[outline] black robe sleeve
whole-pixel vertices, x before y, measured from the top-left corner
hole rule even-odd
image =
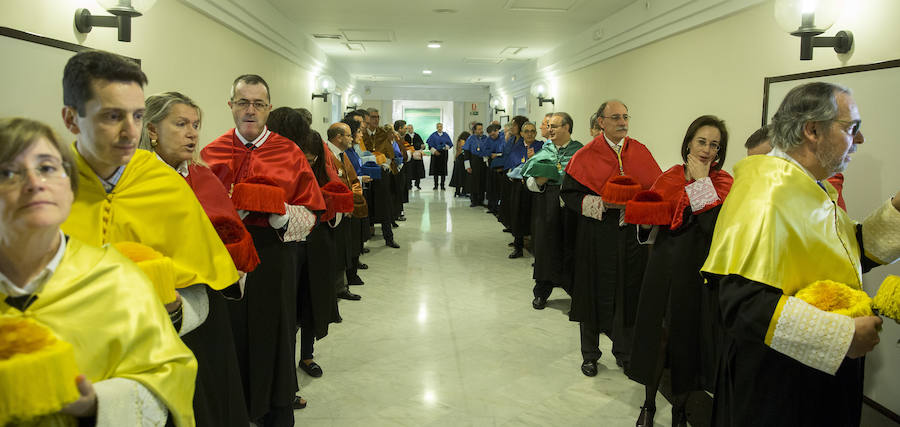
[[[567,208],[580,215],[582,214],[582,202],[584,197],[588,195],[598,195],[591,190],[566,173],[564,173],[561,184],[560,193],[560,197]]]

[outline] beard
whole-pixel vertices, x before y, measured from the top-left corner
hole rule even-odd
[[[816,152],[816,157],[821,167],[827,172],[829,177],[841,172],[845,171],[849,164],[849,160],[846,160],[846,155],[854,150],[846,151],[836,144],[829,144]]]

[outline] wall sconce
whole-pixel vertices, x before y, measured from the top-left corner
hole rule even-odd
[[[110,27],[118,29],[118,40],[124,42],[131,42],[131,19],[140,16],[153,6],[156,0],[97,0],[98,4],[114,16],[93,16],[88,9],[82,8],[77,9],[75,13],[74,23],[77,30],[81,33],[90,33],[93,27]]]
[[[548,98],[544,97],[549,93],[549,84],[545,81],[537,81],[532,84],[531,89],[531,94],[537,98],[539,102],[539,106],[543,106],[543,103],[547,102],[555,105],[555,98]]]
[[[491,102],[491,106],[493,107],[494,113],[495,114],[499,113],[500,112],[506,112],[505,108],[500,108],[500,107],[505,105],[505,102],[499,98],[493,98]]]
[[[835,22],[841,11],[841,0],[776,0],[775,5],[775,19],[784,30],[801,39],[801,45],[800,60],[812,60],[814,47],[832,47],[836,53],[846,53],[850,51],[853,45],[853,34],[849,31],[840,31],[833,37],[816,37],[830,28]]]
[[[322,98],[324,102],[328,102],[328,95],[333,91],[335,87],[335,83],[334,79],[327,75],[323,75],[318,77],[316,81],[316,89],[322,93],[317,94],[313,93],[312,96],[312,100],[318,98]]]
[[[361,97],[357,94],[353,93],[348,96],[348,104],[346,108],[348,110],[356,110],[361,103],[362,101]]]

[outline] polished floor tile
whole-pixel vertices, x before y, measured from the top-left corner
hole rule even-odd
[[[592,379],[582,375],[577,324],[568,320],[569,297],[557,288],[545,310],[532,310],[531,256],[509,260],[511,235],[501,232],[502,226],[482,208],[469,208],[467,199],[453,198],[452,188],[448,191],[412,191],[405,214],[408,219],[394,232],[401,249],[386,248],[381,238],[367,242],[371,252],[361,258],[371,269],[359,271],[366,284],[351,289],[364,297],[361,301],[340,301],[343,323],[332,325],[328,337],[316,343],[315,356],[325,373],[322,378],[311,378],[300,372],[301,395],[310,401],[308,408],[295,412],[296,426],[633,426],[643,400],[643,387],[627,379],[610,354],[610,342],[603,337],[600,373]],[[670,405],[659,395],[657,425],[670,424]]]

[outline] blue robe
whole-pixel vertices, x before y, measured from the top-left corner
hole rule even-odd
[[[453,147],[453,143],[451,139],[449,134],[445,132],[439,135],[437,132],[433,132],[428,138],[426,142],[427,146],[434,149],[439,150],[447,150]]]

